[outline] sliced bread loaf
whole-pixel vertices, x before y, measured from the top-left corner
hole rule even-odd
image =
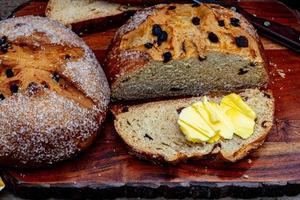
[[[259,87],[265,85],[268,80],[262,48],[259,37],[251,24],[239,14],[233,11],[217,5],[204,3],[200,5],[186,4],[179,4],[159,5],[145,9],[136,13],[127,23],[118,30],[113,41],[111,50],[107,57],[105,70],[111,84],[112,98],[116,100],[127,100],[186,95],[195,95],[204,94],[213,90],[234,90],[238,88]]]
[[[257,118],[254,133],[250,138],[244,140],[237,136],[230,140],[221,140],[212,144],[204,143],[194,143],[187,141],[185,137],[181,132],[177,123],[180,111],[185,107],[190,105],[194,102],[203,99],[199,97],[181,99],[161,101],[148,103],[126,107],[114,106],[112,110],[115,116],[114,126],[117,132],[133,151],[138,155],[147,159],[156,160],[163,160],[172,163],[174,163],[191,158],[200,158],[209,154],[218,154],[226,160],[234,162],[246,156],[250,150],[255,149],[261,145],[264,141],[273,124],[274,108],[274,100],[271,94],[254,89],[248,89],[239,94],[243,99],[257,114]],[[210,99],[219,103],[223,95],[209,96]]]
[[[126,21],[138,8],[133,6],[123,5],[116,3],[112,3],[107,1],[97,0],[49,0],[46,10],[46,16],[50,18],[58,21],[63,24],[67,26],[71,26],[75,31],[84,31],[84,29],[93,30],[102,30],[105,28],[118,25]]]

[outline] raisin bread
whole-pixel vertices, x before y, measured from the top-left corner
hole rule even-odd
[[[246,156],[250,151],[259,147],[264,141],[273,124],[274,112],[274,100],[271,94],[254,89],[248,89],[239,94],[244,100],[257,114],[257,118],[254,133],[250,138],[244,140],[237,136],[230,140],[221,140],[212,144],[204,143],[194,143],[187,141],[185,137],[181,132],[177,123],[180,111],[185,107],[191,105],[193,102],[201,100],[201,97],[197,97],[173,100],[159,101],[126,107],[122,106],[114,106],[112,110],[115,116],[114,124],[116,131],[137,156],[155,161],[164,161],[172,163],[177,163],[184,160],[192,158],[200,158],[206,155],[213,154],[218,154],[222,158],[229,161],[234,162]],[[212,100],[218,102],[222,99],[222,95],[215,95],[208,97]]]
[[[46,16],[50,18],[58,21],[63,24],[67,26],[71,26],[74,31],[78,32],[82,32],[102,30],[109,27],[116,26],[125,22],[139,7],[130,6],[126,5],[98,0],[49,0],[46,10]]]
[[[127,100],[184,95],[195,95],[204,94],[213,90],[234,90],[244,88],[264,86],[268,80],[262,46],[255,29],[243,16],[233,11],[214,4],[204,4],[199,5],[189,4],[174,4],[153,6],[138,12],[124,25],[118,30],[114,38],[106,60],[105,70],[111,85],[113,100]]]
[[[90,48],[74,33],[59,23],[45,18],[30,16],[16,18],[12,18],[0,22],[0,143],[0,165],[11,166],[34,167],[51,164],[71,157],[88,147],[96,136],[105,117],[110,95],[108,83],[103,71]]]

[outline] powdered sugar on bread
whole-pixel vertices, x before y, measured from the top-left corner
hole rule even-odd
[[[77,46],[79,50],[83,50],[83,55],[78,59],[66,58],[57,62],[62,64],[62,66],[57,65],[35,69],[34,65],[30,69],[30,63],[34,64],[34,60],[39,58],[36,54],[32,55],[32,62],[29,62],[28,70],[37,70],[37,75],[39,72],[48,73],[50,77],[54,70],[61,70],[60,78],[65,80],[61,83],[56,80],[52,80],[49,76],[49,83],[43,86],[39,83],[38,79],[34,80],[38,85],[31,88],[20,84],[18,93],[6,94],[0,102],[0,164],[33,167],[50,164],[62,160],[69,158],[88,147],[96,136],[100,127],[106,116],[106,112],[110,97],[110,93],[108,83],[104,73],[95,56],[89,47],[74,33],[57,22],[41,17],[27,16],[25,17],[13,18],[0,22],[0,37],[7,37],[7,40],[18,48],[23,47],[19,43],[13,44],[14,41],[21,41],[22,37],[27,42],[38,34],[40,35],[33,40],[33,47],[25,45],[26,51],[21,52],[24,60],[24,54],[31,52],[44,52],[38,48],[43,49],[50,41],[50,44],[67,47],[69,51]],[[75,93],[82,94],[82,101],[78,101],[63,93],[69,89],[69,95],[74,90]],[[5,60],[6,52],[0,52],[0,59],[10,64],[9,60]],[[15,77],[3,77],[7,83]],[[10,60],[19,60],[12,57],[16,54],[10,53]],[[60,87],[60,93],[56,92],[53,87]],[[1,90],[7,87],[2,81],[1,84]],[[16,71],[15,78],[23,76]],[[84,104],[79,103],[86,101],[92,103]],[[9,51],[18,51],[12,47]],[[54,54],[58,52],[51,52]]]

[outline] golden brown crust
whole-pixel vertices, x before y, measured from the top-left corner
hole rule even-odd
[[[1,95],[0,106],[0,165],[10,166],[33,167],[45,166],[62,160],[69,159],[89,146],[97,135],[101,125],[105,118],[109,99],[109,88],[104,73],[94,55],[84,42],[75,34],[58,23],[46,18],[29,16],[11,19],[0,22],[0,39],[6,49],[1,48],[0,55],[0,91]]]
[[[173,60],[181,60],[193,57],[204,57],[209,52],[215,51],[227,54],[232,54],[237,55],[249,60],[254,63],[264,63],[262,52],[262,47],[258,36],[255,30],[249,22],[239,14],[217,5],[211,4],[202,4],[198,7],[194,7],[190,4],[171,4],[167,5],[159,5],[148,8],[138,12],[124,25],[117,31],[107,58],[106,65],[106,72],[112,84],[118,77],[119,77],[131,71],[136,70],[141,68],[151,61],[157,61],[162,62],[164,59],[163,53],[170,52]],[[167,33],[167,39],[162,42],[152,33],[153,28],[155,24],[159,25],[161,29]],[[149,48],[144,45],[148,43],[152,44]],[[219,25],[220,21],[223,21],[224,25]],[[127,66],[133,62],[133,66]]]

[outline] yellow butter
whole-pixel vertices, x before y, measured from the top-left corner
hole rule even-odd
[[[0,178],[0,191],[4,189],[5,187],[4,181],[3,183],[1,176]]]
[[[215,135],[215,131],[212,129],[211,128],[202,117],[202,116],[198,114],[192,106],[190,106],[188,107],[183,109],[180,114],[179,121],[185,122],[188,125],[192,127],[202,134],[208,137],[209,138],[214,136]]]
[[[244,114],[250,118],[254,120],[256,119],[256,113],[244,102],[240,96],[234,93],[231,94],[226,96],[221,100],[220,106],[227,106],[233,109],[235,109],[239,111]]]
[[[180,129],[184,134],[187,140],[195,143],[200,142],[204,142],[209,140],[209,137],[206,136],[200,133],[200,132],[184,123],[182,121],[178,121],[178,123],[180,127]]]
[[[235,130],[234,129],[235,134],[239,136],[244,139],[245,139],[249,138],[252,134],[254,130],[255,122],[247,116],[234,109],[231,109],[226,112],[226,113],[229,117],[233,123]]]
[[[225,96],[221,101],[220,105],[214,102],[209,101],[205,96],[202,101],[194,103],[190,106],[182,110],[179,116],[178,123],[180,129],[185,136],[188,141],[195,142],[205,142],[212,143],[216,142],[221,138],[228,139],[232,139],[234,133],[244,139],[246,139],[252,135],[254,131],[255,124],[256,114],[242,99],[239,95],[232,93],[232,94]]]

